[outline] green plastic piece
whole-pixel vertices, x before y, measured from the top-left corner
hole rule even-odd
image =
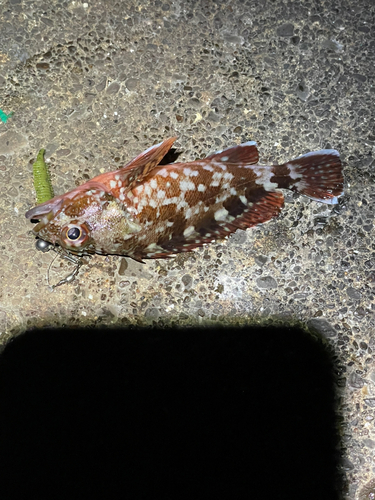
[[[47,165],[44,160],[45,149],[41,149],[39,152],[36,160],[33,164],[33,178],[36,195],[38,204],[43,203],[49,200],[54,197],[53,189],[51,183],[49,170]]]
[[[3,111],[0,109],[0,120],[4,123],[6,123],[9,118],[13,116],[14,112],[9,113],[8,115]]]

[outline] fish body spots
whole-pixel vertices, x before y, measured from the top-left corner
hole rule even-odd
[[[220,208],[214,213],[214,217],[216,221],[224,221],[226,220],[229,213],[225,208]]]
[[[186,238],[190,236],[194,233],[195,233],[195,228],[194,226],[190,226],[186,228],[183,233],[184,237],[186,237]]]
[[[180,197],[177,204],[177,210],[182,210],[180,209],[188,208],[190,206],[188,202],[186,201],[184,197],[180,196]]]
[[[168,172],[166,168],[163,168],[158,171],[158,175],[164,178],[168,177]]]
[[[179,186],[182,192],[191,191],[195,190],[196,188],[196,187],[195,183],[189,180],[188,180],[185,179],[180,181]]]
[[[211,179],[211,181],[209,185],[212,187],[216,187],[220,186],[221,181],[223,180],[224,176],[223,172],[221,172],[215,171],[212,176]]]
[[[271,177],[273,177],[274,176],[273,167],[258,167],[252,166],[252,170],[256,173],[257,177],[255,180],[256,184],[263,187],[266,191],[274,191],[278,186],[278,184],[274,182],[271,182]]]
[[[200,171],[189,168],[185,167],[184,169],[183,167],[183,174],[187,177],[195,177],[199,176],[199,172]]]
[[[299,165],[294,165],[287,163],[286,166],[287,167],[289,171],[289,175],[291,179],[296,180],[300,179],[302,178],[302,174],[298,171]]]
[[[164,198],[163,202],[161,203],[164,205],[166,205],[177,204],[179,199],[177,198],[179,197],[174,197],[170,198]]]
[[[186,220],[189,220],[192,216],[193,213],[191,208],[189,207],[190,208],[186,208],[185,215]]]

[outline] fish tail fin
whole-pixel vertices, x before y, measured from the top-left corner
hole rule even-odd
[[[342,167],[339,153],[335,150],[322,150],[308,153],[294,160],[288,162],[278,168],[284,170],[284,184],[279,187],[284,187],[305,195],[316,201],[331,204],[338,204],[338,199],[344,192],[343,184],[344,180],[342,171]],[[287,177],[289,185],[284,185]]]

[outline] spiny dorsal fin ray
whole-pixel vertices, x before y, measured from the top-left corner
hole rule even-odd
[[[102,174],[94,178],[93,180],[104,184],[109,192],[115,196],[119,196],[119,191],[122,187],[126,189],[126,191],[133,189],[135,185],[141,183],[154,168],[158,166],[160,162],[170,149],[177,138],[175,136],[164,141],[149,148],[136,157],[119,170]]]

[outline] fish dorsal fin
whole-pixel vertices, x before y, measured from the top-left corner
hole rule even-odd
[[[223,162],[233,164],[257,164],[259,160],[259,156],[256,142],[252,141],[248,141],[250,142],[243,143],[239,145],[233,146],[222,151],[217,152],[207,157],[205,160]]]
[[[177,137],[173,137],[164,141],[149,148],[140,154],[119,170],[102,174],[94,178],[93,180],[102,184],[105,185],[108,191],[115,196],[119,196],[120,188],[125,188],[126,191],[133,189],[135,185],[141,183],[154,168],[158,166],[160,162],[170,149]]]

